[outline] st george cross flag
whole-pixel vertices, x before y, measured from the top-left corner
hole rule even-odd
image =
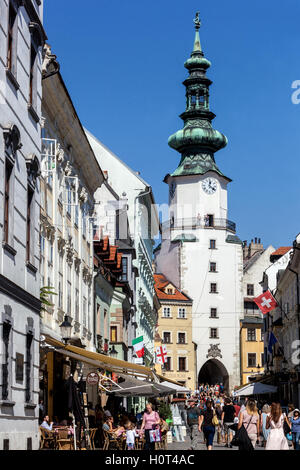
[[[156,347],[156,363],[161,364],[165,364],[163,363],[167,362],[166,356],[167,354],[167,349],[165,345],[161,346]]]
[[[132,345],[136,354],[138,358],[140,358],[144,356],[144,347],[143,336],[141,336],[137,338],[132,340]]]
[[[269,337],[268,350],[271,355],[272,353],[272,346],[276,344],[278,341],[274,334],[272,333],[274,332],[271,332]]]
[[[253,299],[254,301],[258,306],[262,312],[264,314],[265,314],[271,311],[277,307],[278,305],[276,301],[269,290],[259,296]]]

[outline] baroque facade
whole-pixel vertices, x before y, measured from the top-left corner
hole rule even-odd
[[[39,222],[40,186],[38,178],[40,170],[41,155],[40,128],[42,87],[41,83],[42,49],[46,36],[42,26],[43,10],[43,2],[9,0],[0,2],[0,110],[0,182],[0,235],[2,242],[0,253],[0,433],[0,449],[14,450],[39,449],[38,420],[39,370],[40,310],[40,287],[38,238],[39,234]]]

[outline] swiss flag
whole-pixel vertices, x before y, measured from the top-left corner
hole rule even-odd
[[[259,296],[253,299],[254,301],[258,306],[262,312],[264,314],[265,314],[271,311],[277,307],[278,305],[276,301],[269,290]]]

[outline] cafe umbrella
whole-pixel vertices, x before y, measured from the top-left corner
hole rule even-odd
[[[76,384],[72,375],[71,374],[67,382],[68,394],[68,409],[72,414],[73,418],[74,438],[74,447],[76,451],[76,423],[80,423],[80,430],[79,436],[81,432],[81,427],[85,428],[85,424],[84,415],[82,409],[78,392],[77,388],[77,384]]]

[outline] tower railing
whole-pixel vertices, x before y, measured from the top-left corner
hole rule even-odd
[[[200,218],[195,217],[191,218],[170,219],[162,223],[162,232],[170,230],[187,229],[191,230],[199,228],[210,229],[221,229],[230,231],[236,234],[236,224],[228,219],[220,218],[215,218],[212,220],[204,220]]]

